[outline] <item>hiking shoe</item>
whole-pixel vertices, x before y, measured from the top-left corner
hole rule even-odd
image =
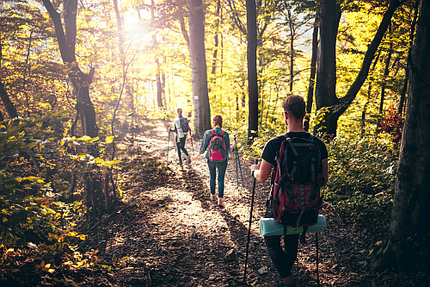
[[[186,160],[187,165],[188,164],[191,164],[191,158],[189,155]]]
[[[279,286],[286,287],[297,287],[296,283],[294,281],[290,283],[285,281],[281,279],[279,282]]]
[[[212,201],[216,200],[216,195],[215,194],[211,194],[210,198]]]
[[[222,207],[226,207],[225,206],[223,199],[224,198],[219,198],[218,201],[218,206]]]

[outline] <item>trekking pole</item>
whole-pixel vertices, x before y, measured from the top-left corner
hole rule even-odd
[[[166,161],[168,162],[169,149],[170,135],[170,131],[168,131],[168,139],[167,152]]]
[[[238,153],[238,149],[236,145],[235,149],[236,165],[237,182],[237,189],[239,189],[238,186],[238,169],[239,167],[241,177],[242,185],[243,188],[245,188],[244,182],[243,180],[243,176],[240,161],[239,155]],[[234,139],[236,142],[236,135],[234,135]]]
[[[318,287],[322,286],[320,284],[319,275],[319,271],[318,264],[319,266],[318,250],[318,232],[315,232],[316,242],[316,265],[317,281],[317,287]]]
[[[237,180],[237,190],[239,190],[238,181],[239,180],[238,177],[238,156],[237,145],[235,148],[235,161]],[[234,141],[236,141],[236,136],[234,133]]]
[[[246,273],[249,249],[250,236],[252,219],[252,215],[254,200],[254,199],[256,180],[254,176],[253,185],[252,195],[251,202],[251,206],[249,224],[248,233],[246,249],[245,267],[244,272],[244,281],[246,281]],[[256,160],[255,158],[255,164],[259,163],[258,162],[257,158]],[[252,176],[254,173],[255,172],[252,172]]]

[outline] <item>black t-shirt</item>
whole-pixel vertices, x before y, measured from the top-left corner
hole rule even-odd
[[[282,142],[285,138],[283,137],[278,137],[272,139],[267,142],[263,150],[262,155],[262,159],[273,165],[275,165],[275,158],[277,151],[278,153]],[[321,153],[321,159],[327,159],[328,157],[328,152],[326,147],[324,143],[319,139],[315,137]],[[290,132],[286,134],[291,138],[296,137],[307,139],[312,136],[312,135],[306,132]]]

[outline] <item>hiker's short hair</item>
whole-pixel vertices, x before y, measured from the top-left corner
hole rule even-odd
[[[305,103],[303,97],[296,95],[289,95],[282,104],[285,113],[292,116],[297,119],[302,119],[305,115]]]
[[[182,108],[177,108],[177,113],[183,114],[182,113]]]
[[[216,115],[213,119],[213,125],[216,126],[218,125],[221,129],[222,128],[223,120],[221,115]]]

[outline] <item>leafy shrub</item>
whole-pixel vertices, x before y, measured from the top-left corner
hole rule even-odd
[[[376,142],[375,138],[367,137],[362,138],[356,141],[346,140],[340,134],[328,145],[329,153],[329,179],[327,187],[323,191],[325,199],[329,201],[342,212],[346,213],[356,219],[359,218],[361,222],[369,223],[376,227],[383,227],[389,222],[393,201],[394,187],[396,175],[397,161],[391,154],[391,150]]]
[[[396,110],[393,106],[390,106],[387,111],[385,118],[383,118],[378,121],[378,130],[379,132],[383,132],[391,135],[393,143],[398,144],[400,143],[402,135],[404,123],[404,119]]]

